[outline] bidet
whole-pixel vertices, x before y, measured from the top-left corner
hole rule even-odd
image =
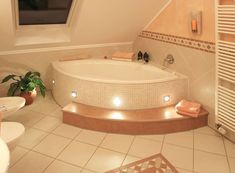
[[[1,125],[0,129],[1,133],[0,137],[4,140],[10,150],[13,150],[16,146],[19,141],[19,140],[23,135],[25,131],[25,129],[23,125],[19,123],[15,122],[2,122]],[[3,97],[1,98],[0,99],[0,114],[2,114],[2,118],[5,118],[11,115],[17,111],[25,105],[25,99],[21,97]]]

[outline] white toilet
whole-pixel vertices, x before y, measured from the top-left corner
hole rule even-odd
[[[13,150],[16,146],[18,143],[20,139],[24,134],[25,130],[25,128],[22,124],[15,122],[3,122],[1,123],[0,136],[7,145],[9,149],[9,150]],[[0,98],[0,111],[2,114],[4,119],[5,118],[9,116],[13,113],[15,112],[25,105],[25,99],[21,97],[2,97],[4,98]]]

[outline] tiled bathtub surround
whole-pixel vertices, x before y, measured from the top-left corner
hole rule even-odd
[[[108,108],[129,109],[141,109],[159,107],[174,104],[181,100],[183,98],[187,97],[188,82],[187,78],[183,77],[179,77],[178,79],[162,82],[148,83],[132,84],[128,84],[108,83],[85,80],[73,77],[66,75],[54,70],[54,77],[55,83],[53,87],[53,94],[57,102],[62,106],[64,106],[72,101],[93,106]],[[122,101],[122,105],[116,108],[113,102],[116,96]],[[71,91],[77,91],[78,96],[74,100],[71,96]],[[164,102],[163,97],[165,96],[169,96],[171,97],[169,102]],[[70,84],[65,87],[65,83],[69,83]]]
[[[139,50],[146,51],[150,54],[151,59],[150,62],[153,63],[163,65],[164,58],[169,54],[173,55],[175,59],[175,63],[167,67],[181,73],[187,76],[189,80],[189,99],[200,102],[210,113],[209,117],[209,124],[214,127],[215,120],[214,122],[215,115],[214,111],[215,89],[215,54],[190,48],[177,45],[160,41],[154,40],[138,37],[134,45],[135,52],[138,52]]]
[[[181,46],[187,47],[195,49],[212,53],[215,53],[215,43],[211,42],[204,41],[198,40],[182,37],[166,34],[154,32],[148,31],[142,31],[139,35],[139,37],[155,40],[164,42],[169,43],[175,44]]]

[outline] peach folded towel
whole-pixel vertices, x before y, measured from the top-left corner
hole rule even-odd
[[[111,58],[115,60],[125,60],[132,61],[133,57],[134,57],[134,53],[132,52],[122,52],[118,51],[114,53],[113,53]]]
[[[176,105],[175,109],[176,108],[177,113],[190,116],[195,117],[197,117],[199,114],[201,110],[201,104],[195,102],[185,101],[187,100],[182,100]]]
[[[192,113],[181,111],[180,111],[176,109],[176,112],[179,114],[192,117],[195,118],[197,118],[199,115],[199,113]]]

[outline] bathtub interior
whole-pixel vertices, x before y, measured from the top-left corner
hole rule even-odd
[[[168,78],[175,79],[177,75],[173,72],[169,72],[155,67],[152,65],[135,62],[127,62],[108,60],[79,60],[75,61],[56,62],[52,65],[58,70],[69,75],[75,76],[83,79],[90,80],[103,80],[107,81],[108,80],[112,80],[112,82],[123,81],[144,81],[159,80]]]

